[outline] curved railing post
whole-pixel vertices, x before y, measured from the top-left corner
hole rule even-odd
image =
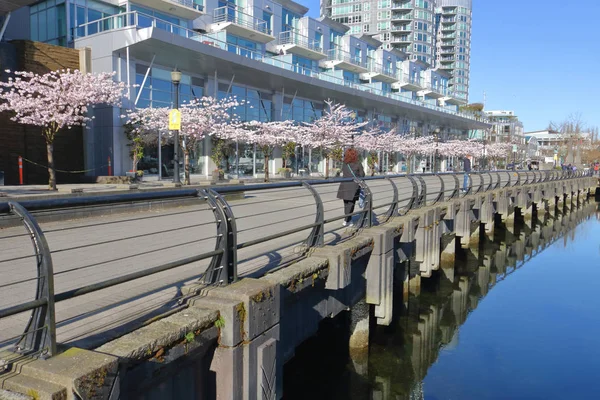
[[[393,193],[393,199],[392,203],[390,207],[384,216],[386,221],[389,221],[389,219],[396,215],[398,208],[398,189],[396,185],[391,178],[387,177],[385,179],[392,185]]]
[[[422,189],[417,199],[417,207],[422,207],[427,205],[427,201],[426,197],[427,195],[427,191],[426,184],[424,180],[420,175],[416,175],[417,179],[418,179]]]
[[[365,181],[357,178],[354,179],[354,180],[364,192],[365,198],[363,213],[360,214],[360,217],[357,223],[357,229],[368,228],[372,226],[373,205],[372,202],[372,193],[369,188]]]
[[[445,201],[445,196],[444,198],[445,190],[445,184],[443,179],[441,175],[438,174],[436,175],[440,180],[441,187],[439,196],[436,199],[433,204],[435,204],[439,202],[441,199],[441,201]]]
[[[45,304],[38,307],[33,311],[23,335],[16,345],[16,351],[23,354],[41,351],[41,357],[50,357],[56,354],[56,331],[54,297],[53,265],[49,248],[44,233],[34,218],[23,206],[15,202],[8,202],[11,212],[20,217],[30,236],[36,255],[38,279],[37,281],[36,300],[44,300]]]
[[[407,212],[415,207],[415,204],[417,204],[416,207],[418,207],[418,202],[419,190],[418,185],[416,181],[412,175],[406,175],[407,179],[408,178],[412,185],[412,189],[413,189],[411,198],[409,204],[407,208]]]
[[[322,247],[324,244],[324,234],[325,230],[324,223],[324,210],[323,203],[318,193],[313,186],[308,183],[303,181],[302,185],[310,191],[314,198],[316,205],[316,211],[315,226],[311,231],[311,232],[306,240],[306,244],[309,248],[312,247]]]
[[[224,198],[218,193],[212,189],[204,189],[199,192],[205,199],[213,210],[217,224],[217,238],[215,250],[223,250],[223,252],[213,257],[201,281],[208,285],[220,284],[225,285],[237,281],[238,277],[237,270],[237,232],[235,218],[230,207]]]
[[[484,181],[483,176],[481,173],[477,172],[474,173],[479,177],[479,178],[480,183],[479,183],[478,187],[477,192],[474,193],[479,193],[483,191],[484,186],[485,182]]]
[[[450,198],[451,199],[459,197],[460,193],[460,182],[456,174],[453,173],[451,176],[453,177],[455,184],[455,188]]]
[[[472,191],[473,185],[472,173],[466,173],[468,178],[468,187],[466,191],[465,192],[465,196],[470,195]]]
[[[491,191],[493,188],[494,184],[494,180],[492,175],[491,172],[487,171],[486,173],[490,178],[490,182],[486,191]]]

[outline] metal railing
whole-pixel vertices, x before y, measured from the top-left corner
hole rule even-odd
[[[280,45],[294,44],[317,52],[324,53],[323,49],[320,42],[316,40],[312,40],[307,37],[300,34],[294,31],[286,31],[279,34],[278,43]]]
[[[27,258],[35,259],[36,275],[27,279],[17,278],[11,282],[0,284],[3,293],[0,304],[7,303],[10,287],[28,282],[37,286],[31,299],[0,308],[0,321],[27,312],[31,313],[23,333],[4,340],[0,337],[0,344],[12,340],[17,356],[51,357],[57,350],[57,326],[98,312],[99,306],[91,305],[89,310],[57,321],[55,305],[120,285],[195,265],[205,259],[208,263],[206,270],[192,273],[200,287],[211,285],[226,285],[239,279],[239,252],[253,247],[256,252],[254,257],[271,256],[281,249],[281,238],[291,237],[294,246],[293,257],[287,260],[282,259],[257,268],[259,274],[270,272],[308,255],[311,249],[334,243],[325,236],[340,229],[327,230],[326,225],[348,218],[357,219],[350,235],[377,224],[382,224],[413,209],[496,189],[589,176],[586,171],[566,173],[554,171],[485,171],[468,173],[407,174],[321,180],[297,181],[253,185],[173,190],[161,192],[125,194],[0,203],[0,216],[19,218],[27,234],[0,237],[0,241],[29,237],[33,245],[33,253],[0,259],[0,265],[13,267]],[[131,259],[131,255],[115,258],[102,247],[102,258],[109,260],[82,265],[64,265],[65,253],[83,251],[83,258],[95,260],[101,255],[89,253],[91,248],[178,231],[185,228],[162,229],[154,232],[136,231],[134,237],[118,237],[82,244],[68,242],[53,249],[46,238],[47,233],[62,235],[69,231],[111,226],[114,222],[102,220],[89,224],[73,223],[47,230],[41,228],[34,214],[43,215],[49,211],[82,210],[102,206],[114,207],[154,200],[203,204],[203,210],[214,218],[191,227],[202,227],[202,232],[212,225],[217,235],[188,242],[194,245],[189,252],[164,262],[123,271],[121,266],[113,276],[91,283],[66,281],[70,285],[60,291],[55,290],[55,279],[73,271],[103,270],[111,262]],[[365,207],[349,214],[335,213],[331,207],[332,203],[342,203],[334,196],[340,183],[355,182],[365,195]],[[156,217],[151,215],[122,220],[127,224],[142,221],[150,231]],[[164,249],[182,245],[177,241],[169,247],[162,238],[148,244],[152,249],[142,254],[157,252],[156,248]],[[264,218],[275,213],[285,213],[293,218],[264,224]],[[199,293],[199,289],[175,297],[178,307],[185,307],[186,299]],[[194,250],[197,243],[204,240],[214,241],[214,249]],[[251,195],[239,201],[227,201],[224,196],[242,192]],[[179,211],[166,216],[178,214],[187,221],[192,220],[194,211]],[[264,211],[258,210],[254,199],[263,196],[267,204]],[[304,208],[313,208],[312,212],[298,216],[293,214]],[[274,225],[286,223],[286,229],[277,232]],[[258,234],[249,238],[246,232],[259,230]],[[10,281],[8,269],[0,274]],[[234,208],[253,206],[236,213]],[[284,208],[274,207],[278,202],[284,202]],[[14,360],[3,362],[7,369]],[[287,228],[295,220],[297,226]],[[271,234],[263,233],[268,226]],[[64,261],[55,265],[56,258]]]
[[[337,48],[328,50],[328,54],[327,61],[339,61],[346,62],[366,69],[366,64],[362,61],[361,57],[356,55],[352,55],[349,53]]]
[[[223,6],[213,10],[213,22],[215,23],[228,22],[260,32],[264,33],[268,35],[272,35],[271,29],[269,29],[266,21],[245,13],[243,11],[240,7],[228,6]]]
[[[369,70],[371,72],[388,76],[388,77],[397,78],[393,71],[393,67],[385,67],[381,64],[371,60],[367,62],[367,67]]]
[[[202,4],[198,4],[193,0],[170,0],[168,1],[174,2],[186,7],[196,9],[194,10],[201,11],[201,13],[204,9],[204,7]]]

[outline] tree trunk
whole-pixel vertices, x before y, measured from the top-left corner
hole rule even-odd
[[[47,141],[46,145],[47,145],[48,170],[49,176],[49,190],[57,190],[56,181],[56,176],[54,163],[53,150],[53,142],[51,142]]]
[[[184,185],[189,185],[191,184],[190,179],[190,161],[189,152],[186,148],[184,151]]]
[[[265,175],[264,182],[269,182],[269,166],[268,168],[269,156],[267,155],[266,154],[264,158],[265,164],[264,168],[265,172]]]
[[[329,157],[327,154],[325,157],[325,179],[328,179],[329,177]]]
[[[132,163],[132,172],[135,174],[137,171],[138,160],[137,157],[136,152],[134,152]]]

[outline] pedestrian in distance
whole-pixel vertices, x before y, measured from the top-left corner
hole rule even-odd
[[[351,222],[352,216],[348,215],[354,212],[355,205],[360,193],[360,186],[355,181],[347,181],[341,183],[338,190],[337,198],[343,200],[344,206],[344,213],[346,216],[343,222],[343,226],[352,226]],[[357,178],[364,177],[365,173],[362,165],[358,159],[358,152],[353,148],[348,148],[345,152],[343,161],[344,163],[342,170],[343,178]]]
[[[469,175],[471,171],[471,162],[469,158],[468,157],[464,157],[463,162],[464,176],[463,187],[463,191],[468,191]]]

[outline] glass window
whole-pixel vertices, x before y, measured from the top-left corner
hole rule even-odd
[[[38,14],[38,21],[39,25],[38,30],[38,40],[42,42],[46,41],[48,39],[47,32],[48,21],[47,18],[47,12],[45,9],[44,11],[40,11]]]

